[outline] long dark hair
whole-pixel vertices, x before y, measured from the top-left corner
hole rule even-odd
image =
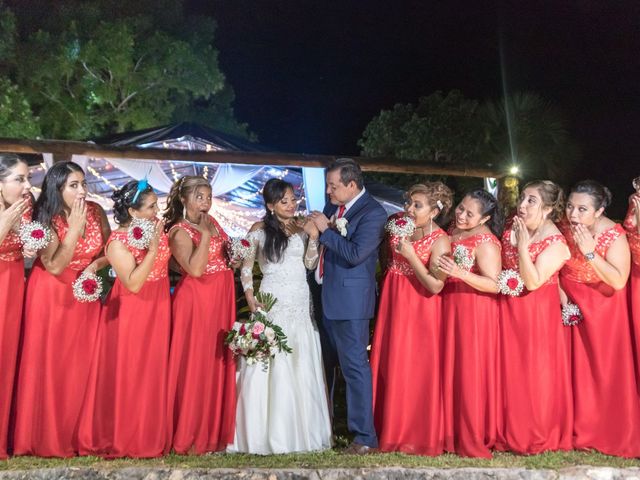
[[[114,192],[111,197],[114,202],[113,209],[115,223],[122,225],[128,224],[131,220],[131,216],[128,210],[130,208],[137,210],[142,206],[147,195],[153,193],[153,189],[149,184],[141,185],[140,193],[136,195],[140,182],[136,180],[131,180],[122,187]]]
[[[283,198],[288,190],[293,191],[293,185],[287,182],[279,179],[271,179],[264,184],[263,192],[263,196],[266,209],[266,213],[263,219],[265,236],[264,255],[269,262],[276,263],[280,261],[284,251],[288,245],[288,238],[275,214],[266,206],[268,204],[275,204]]]
[[[183,213],[185,206],[182,199],[191,197],[196,190],[201,187],[211,189],[211,186],[207,180],[200,176],[185,176],[173,183],[167,198],[167,209],[164,214],[165,224],[165,231],[169,231],[170,228],[178,222],[183,219]]]
[[[53,164],[49,169],[44,178],[40,195],[35,203],[33,216],[35,220],[45,225],[50,226],[53,218],[57,215],[62,213],[64,209],[64,204],[62,196],[62,191],[69,175],[74,172],[84,173],[83,169],[75,163],[71,162],[62,162]]]
[[[485,190],[480,188],[467,192],[465,196],[480,202],[481,209],[480,207],[481,217],[489,216],[491,218],[487,221],[487,225],[493,234],[499,238],[501,237],[504,224],[504,220],[496,199],[492,194]]]

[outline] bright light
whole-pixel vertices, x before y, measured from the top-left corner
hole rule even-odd
[[[512,175],[517,175],[519,173],[519,169],[517,165],[516,167],[515,165],[510,168],[509,173]]]

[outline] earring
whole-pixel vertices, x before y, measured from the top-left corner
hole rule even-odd
[[[187,217],[186,212],[186,207],[183,206],[182,217],[184,219],[188,218]]]
[[[430,230],[429,234],[431,235],[433,231],[433,217],[431,217],[430,220]]]

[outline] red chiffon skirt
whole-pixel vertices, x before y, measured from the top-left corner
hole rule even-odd
[[[14,454],[19,455],[34,455],[44,457],[68,457],[76,455],[78,451],[77,433],[82,405],[87,389],[91,362],[96,348],[101,307],[100,302],[80,303],[73,298],[72,283],[81,272],[67,269],[59,276],[55,276],[46,271],[40,261],[36,261],[27,283],[25,306],[24,326],[15,399]]]
[[[584,284],[562,278],[562,286],[571,300],[579,305],[584,317],[583,322],[572,328],[573,381],[575,417],[574,434],[574,449],[595,449],[606,454],[627,457],[640,457],[640,407],[636,384],[635,369],[632,350],[632,342],[627,304],[627,289],[616,291],[603,284]]]
[[[22,259],[17,261],[0,261],[0,459],[7,459],[7,445],[11,404],[14,387],[16,364],[24,295],[24,263]]]
[[[491,458],[490,449],[495,445],[498,416],[497,395],[498,310],[498,302],[495,294],[479,292],[461,281],[449,279],[442,293],[444,345],[443,376],[445,438],[445,450],[464,456]]]
[[[629,278],[628,289],[629,310],[631,318],[631,325],[634,343],[633,346],[636,370],[636,386],[640,394],[640,266],[632,263],[630,279]]]
[[[173,300],[173,321],[169,371],[169,412],[174,431],[173,448],[178,453],[203,453],[222,450],[233,442],[235,421],[235,362],[230,350],[224,345],[224,337],[235,321],[235,292],[233,272],[229,270],[197,278],[185,276],[176,287]]]
[[[522,454],[536,454],[549,450],[571,450],[572,444],[573,410],[571,380],[570,329],[562,325],[558,284],[545,284],[537,290],[518,297],[501,296],[499,303],[500,311],[500,336],[499,397],[502,419],[498,426],[496,449],[507,450]]]
[[[371,362],[373,381],[374,420],[381,450],[434,456],[443,453],[444,436],[441,379],[441,297],[427,292],[415,278],[397,274],[387,274],[383,282],[372,348]]]
[[[92,366],[91,380],[79,433],[81,454],[94,454],[110,457],[125,457],[144,458],[157,457],[168,451],[170,446],[171,430],[167,420],[167,372],[169,353],[171,307],[168,278],[156,281],[147,281],[139,292],[135,294],[127,290],[117,279],[104,306],[100,324],[100,347]]]

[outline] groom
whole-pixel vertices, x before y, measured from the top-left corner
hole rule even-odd
[[[322,284],[322,301],[323,317],[320,331],[323,336],[323,353],[328,385],[333,397],[334,372],[338,360],[346,382],[348,429],[356,435],[346,453],[364,454],[378,446],[377,436],[374,428],[372,402],[372,381],[367,349],[369,338],[369,321],[374,315],[376,295],[375,273],[379,246],[382,240],[384,227],[387,217],[385,210],[364,188],[362,172],[358,164],[352,159],[340,158],[329,166],[326,177],[327,191],[330,201],[325,207],[323,212],[313,212],[310,217],[321,232],[319,239],[323,249],[316,273],[316,281]]]

